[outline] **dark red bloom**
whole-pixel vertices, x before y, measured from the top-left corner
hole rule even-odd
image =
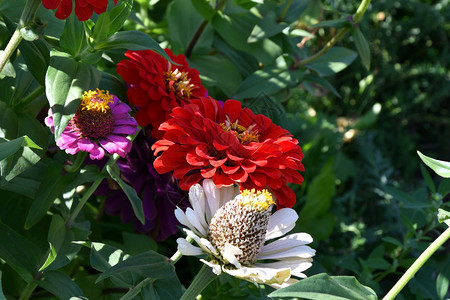
[[[228,100],[222,105],[217,101],[211,98],[194,99],[182,107],[174,108],[170,118],[160,126],[160,130],[165,131],[164,138],[156,142],[152,147],[156,154],[162,152],[155,160],[154,167],[160,173],[174,171],[173,176],[180,180],[180,187],[186,191],[194,184],[205,178],[211,178],[218,188],[238,182],[242,189],[260,189],[267,188],[276,196],[278,208],[285,207],[292,207],[295,202],[295,193],[287,187],[286,182],[301,184],[303,179],[298,171],[303,171],[304,167],[301,162],[303,154],[297,140],[286,130],[272,123],[270,119],[263,115],[255,115],[250,109],[241,107],[241,102],[234,100]]]
[[[152,125],[152,135],[158,139],[162,137],[164,132],[158,130],[160,124],[167,120],[170,116],[172,108],[183,105],[194,99],[206,96],[207,91],[201,84],[198,71],[189,67],[184,56],[182,55],[175,56],[170,49],[164,49],[173,62],[179,64],[178,66],[170,63],[163,57],[151,50],[128,51],[124,54],[130,59],[125,59],[118,63],[116,71],[129,86],[127,92],[128,100],[138,108],[138,112],[134,116],[140,126]]]
[[[89,19],[92,15],[94,11],[98,14],[100,14],[106,11],[108,3],[108,0],[75,0],[75,13],[77,17],[80,21],[84,21]],[[64,19],[68,18],[72,11],[72,4],[73,0],[42,0],[43,6],[47,9],[57,9],[55,16],[60,19]],[[114,0],[114,2],[116,5],[118,0]]]

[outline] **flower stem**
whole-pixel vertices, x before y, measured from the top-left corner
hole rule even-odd
[[[0,73],[8,61],[19,45],[23,38],[20,32],[20,29],[28,25],[34,21],[34,17],[37,10],[41,2],[40,0],[27,0],[18,25],[7,45],[4,51],[0,57]]]
[[[85,160],[88,153],[88,152],[83,151],[79,151],[77,155],[74,162],[73,161],[72,165],[67,165],[63,168],[69,173],[73,173],[77,171],[81,166]]]
[[[31,282],[29,282],[24,289],[19,299],[20,300],[25,300],[29,299],[33,292],[37,286],[37,284],[33,281]]]
[[[306,65],[316,60],[322,56],[330,50],[332,46],[342,38],[352,27],[346,27],[337,32],[338,33],[329,40],[322,49],[312,56],[304,59],[296,63],[296,67],[301,67]],[[371,0],[363,0],[360,4],[356,12],[353,16],[353,23],[358,23],[361,19],[370,4]]]
[[[208,23],[208,20],[204,19],[197,29],[185,52],[185,56],[188,58],[191,56],[193,49],[198,41],[201,35],[206,27]],[[223,0],[217,4],[215,8],[215,10],[220,10],[223,6],[225,4],[226,0]]]
[[[417,272],[438,248],[444,244],[450,237],[450,226],[424,251],[410,267],[403,275],[400,279],[382,300],[390,300],[394,299],[405,286],[414,276]]]
[[[174,265],[183,255],[178,249],[177,251],[170,259],[170,260]],[[190,243],[192,243],[193,239],[192,237],[188,236],[185,239]]]
[[[291,4],[292,4],[292,0],[288,0],[288,2],[282,12],[280,16],[279,15],[279,20],[283,20]]]
[[[192,300],[196,298],[203,290],[203,289],[211,283],[217,276],[217,275],[213,273],[211,268],[207,265],[203,265],[203,266],[189,287],[180,299],[181,300]]]

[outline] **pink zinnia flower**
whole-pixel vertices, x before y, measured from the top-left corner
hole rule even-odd
[[[58,146],[67,153],[74,155],[79,151],[84,151],[89,153],[91,159],[102,159],[105,154],[105,150],[111,154],[116,153],[124,158],[131,148],[132,142],[126,138],[127,135],[136,133],[138,129],[137,122],[129,115],[130,107],[122,102],[114,95],[110,95],[108,91],[106,93],[102,90],[97,89],[97,91],[89,91],[84,93],[77,111],[61,135],[57,142]],[[46,125],[54,132],[53,112],[49,108],[49,115],[45,120]]]

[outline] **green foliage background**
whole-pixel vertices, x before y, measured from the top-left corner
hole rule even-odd
[[[159,46],[187,55],[190,66],[200,70],[202,82],[215,99],[238,99],[255,112],[264,114],[289,131],[298,139],[304,151],[305,181],[302,186],[292,186],[297,196],[296,209],[300,217],[295,230],[311,233],[317,254],[307,276],[322,273],[355,277],[360,283],[373,289],[379,297],[384,296],[415,259],[445,228],[437,219],[438,208],[449,209],[450,179],[438,177],[421,163],[416,151],[441,160],[450,161],[449,62],[450,7],[447,0],[436,1],[388,0],[373,1],[359,24],[352,24],[348,18],[358,9],[358,1],[295,1],[279,20],[288,1],[135,0],[119,2],[114,12],[111,0],[108,14],[94,17],[83,26],[73,16],[65,21],[56,19],[53,12],[40,7],[38,16],[47,22],[44,39],[23,42],[11,60],[12,66],[0,75],[0,140],[11,153],[1,152],[0,216],[0,298],[17,299],[31,283],[36,285],[31,299],[69,298],[75,296],[97,299],[118,299],[136,285],[137,298],[177,299],[201,267],[198,258],[184,257],[174,266],[166,261],[176,250],[175,238],[157,244],[147,236],[134,233],[131,224],[121,224],[119,217],[101,216],[101,198],[91,197],[83,212],[70,229],[65,224],[71,213],[66,203],[78,203],[82,195],[75,188],[110,176],[120,183],[115,170],[105,172],[86,165],[77,173],[60,176],[67,154],[52,150],[54,138],[40,122],[50,105],[61,105],[56,126],[60,133],[74,112],[71,102],[85,89],[99,86],[126,100],[125,86],[115,73],[115,65],[122,59],[125,49],[152,49],[161,53]],[[398,299],[447,299],[450,279],[449,243],[418,272]],[[223,274],[203,292],[204,299],[263,299],[274,290],[266,286],[256,286]],[[4,49],[20,16],[24,1],[0,1],[0,45]],[[333,36],[348,26],[350,32],[322,57],[309,64],[301,65],[301,60],[320,51]],[[331,278],[321,274],[317,282],[334,282],[338,294],[340,286],[354,283],[350,277]],[[274,299],[289,297],[289,290],[270,294]],[[204,26],[194,47],[190,46],[199,26]],[[81,79],[86,81],[74,89],[71,84]],[[360,297],[364,299],[366,290],[362,287]]]

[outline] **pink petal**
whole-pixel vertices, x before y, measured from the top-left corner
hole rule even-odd
[[[116,153],[117,153],[118,149],[119,149],[117,145],[114,142],[103,139],[102,139],[98,141],[101,146],[111,154]]]
[[[94,148],[90,151],[90,158],[94,160],[95,159],[99,160],[103,158],[105,153],[103,149],[104,148],[102,148],[96,144],[94,144]]]
[[[78,140],[77,146],[78,144],[78,147],[81,151],[90,152],[94,147],[95,142],[93,142],[90,140],[86,138],[82,138],[84,139]]]
[[[124,134],[126,135],[133,134],[135,133],[137,129],[136,127],[128,126],[114,126],[113,133],[116,134]]]

